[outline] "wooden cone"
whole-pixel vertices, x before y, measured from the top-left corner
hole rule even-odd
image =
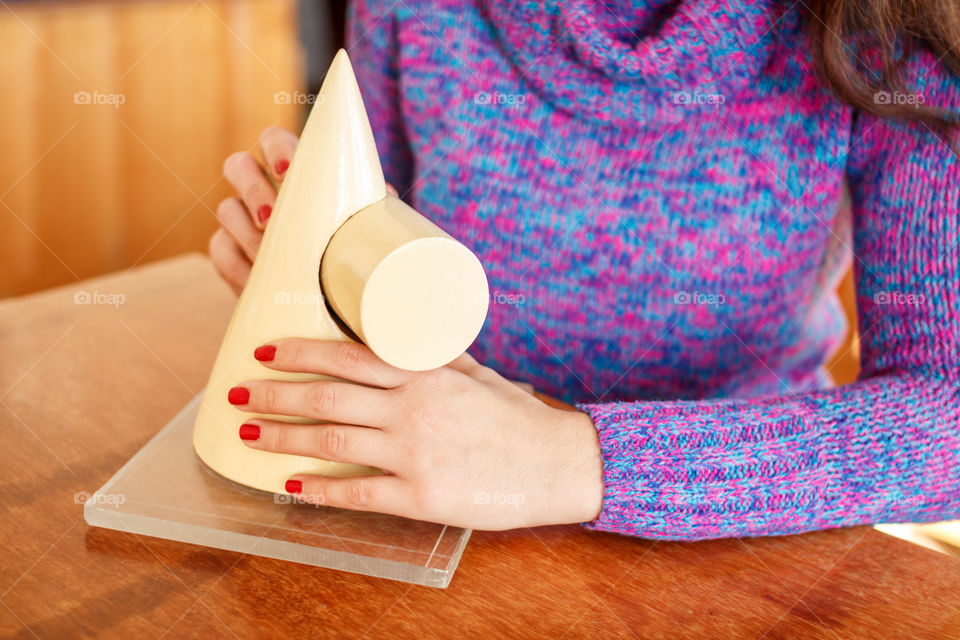
[[[355,216],[324,265],[324,285],[345,310],[345,321],[357,336],[371,335],[374,352],[398,367],[421,370],[443,365],[461,353],[477,335],[485,317],[489,295],[483,269],[475,255],[394,197],[386,198],[386,186],[368,119],[348,55],[341,49],[331,65],[283,181],[248,281],[238,302],[214,366],[192,435],[196,453],[212,469],[237,483],[282,494],[285,481],[297,472],[343,477],[379,472],[368,467],[250,449],[239,439],[238,428],[247,418],[264,417],[292,422],[310,422],[294,417],[260,416],[238,410],[226,401],[229,388],[253,379],[318,380],[325,376],[279,372],[265,368],[252,357],[255,347],[283,337],[350,340],[329,313],[318,277],[322,258],[340,226]]]

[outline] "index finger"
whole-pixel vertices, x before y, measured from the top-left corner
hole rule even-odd
[[[400,369],[388,364],[375,355],[368,347],[360,343],[334,340],[319,340],[296,338],[288,338],[269,342],[255,350],[255,358],[265,366],[277,370],[312,373],[337,377],[369,386],[384,388],[394,388],[409,382],[417,373]]]

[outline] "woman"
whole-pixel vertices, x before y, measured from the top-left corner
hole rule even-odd
[[[430,8],[370,0],[353,4],[349,47],[389,181],[417,208],[475,251],[487,269],[493,295],[489,321],[468,356],[432,373],[409,373],[391,368],[363,348],[292,339],[279,339],[256,352],[268,369],[314,371],[365,384],[250,381],[248,411],[310,416],[333,424],[307,427],[253,419],[240,432],[251,447],[377,466],[388,475],[354,479],[295,476],[287,487],[321,503],[484,529],[580,522],[592,528],[647,537],[683,539],[788,533],[871,522],[947,520],[960,513],[960,282],[957,275],[960,204],[960,165],[954,152],[953,114],[960,105],[960,10],[948,2],[912,2],[911,14],[894,2],[790,4],[771,1],[651,2],[432,2]],[[223,202],[210,254],[223,276],[241,288],[275,196],[255,160],[241,153],[228,159],[225,175],[242,197]],[[853,260],[861,337],[862,374],[855,384],[833,389],[824,365],[845,331],[834,285]],[[282,180],[297,139],[274,128],[260,140],[270,174]],[[552,409],[507,380],[528,380],[537,390],[577,404],[577,413]],[[846,182],[853,205],[838,209]]]

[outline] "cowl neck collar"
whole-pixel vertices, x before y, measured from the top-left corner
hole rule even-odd
[[[771,53],[785,7],[775,0],[688,0],[679,2],[608,0],[540,0],[536,1],[482,0],[507,54],[522,76],[542,96],[564,110],[589,119],[612,123],[645,121],[663,109],[665,103],[700,99],[696,96],[722,96],[725,101],[749,84],[763,69]]]

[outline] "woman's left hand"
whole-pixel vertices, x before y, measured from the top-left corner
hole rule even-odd
[[[247,421],[239,433],[252,448],[381,468],[386,474],[340,478],[301,474],[291,477],[286,489],[313,503],[350,509],[374,511],[457,526],[489,530],[588,521],[598,516],[602,499],[602,464],[595,427],[586,413],[552,408],[466,354],[444,367],[424,372],[407,372],[386,364],[362,344],[286,338],[257,349],[256,358],[273,370],[323,374],[343,379],[302,382],[259,380],[244,383],[249,398],[237,408],[256,413],[304,417],[329,423],[313,425],[292,424],[259,418]],[[243,402],[245,393],[231,391],[232,403]]]

